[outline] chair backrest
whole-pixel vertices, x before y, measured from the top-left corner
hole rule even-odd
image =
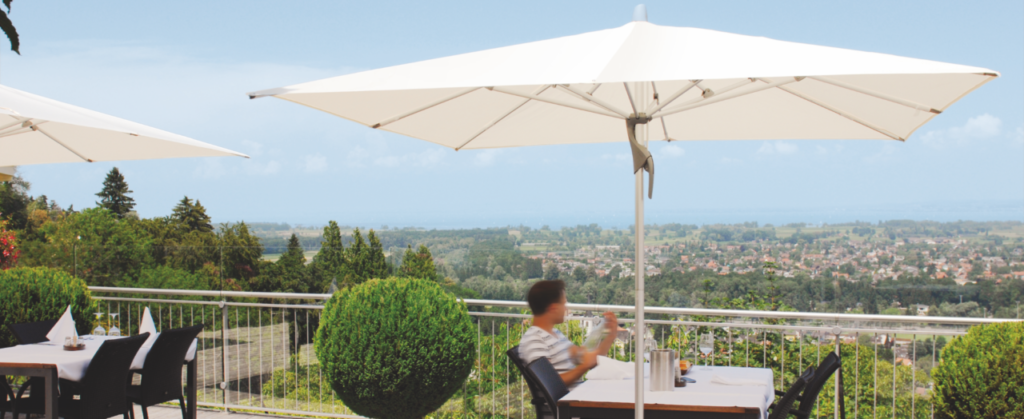
[[[517,345],[506,351],[506,354],[522,375],[531,393],[532,397],[531,403],[534,404],[538,411],[537,414],[538,419],[542,419],[544,415],[542,413],[543,407],[547,405],[537,382],[533,374],[519,355],[519,346]]]
[[[37,322],[8,325],[7,326],[11,331],[20,344],[33,344],[48,341],[46,336],[58,320],[45,320]]]
[[[818,397],[820,392],[828,380],[836,370],[840,368],[841,364],[841,359],[834,352],[830,352],[814,371],[813,377],[808,383],[803,393],[799,398],[799,409],[805,411],[809,412]]]
[[[558,372],[546,357],[540,357],[530,363],[527,367],[537,381],[539,389],[546,403],[551,409],[557,419],[557,401],[566,395],[569,391]]]
[[[181,375],[182,369],[187,352],[193,341],[205,326],[202,325],[162,331],[147,354],[142,373],[142,402],[147,405],[178,399],[182,394]]]
[[[107,340],[102,343],[87,368],[85,374],[80,382],[81,396],[81,412],[92,417],[107,417],[123,413],[127,407],[126,384],[131,364],[136,354],[148,337],[148,332],[140,335],[126,338]]]
[[[814,367],[808,367],[803,374],[797,377],[795,381],[781,398],[776,401],[768,419],[784,419],[788,417],[797,398],[806,386],[808,382],[812,380],[815,371]]]

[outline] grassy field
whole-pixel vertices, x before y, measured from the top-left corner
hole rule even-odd
[[[270,261],[271,262],[275,262],[280,258],[282,254],[277,253],[275,254],[267,254],[263,255],[262,260]],[[319,252],[317,251],[307,251],[303,253],[308,262]]]

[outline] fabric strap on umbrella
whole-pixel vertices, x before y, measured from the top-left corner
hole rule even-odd
[[[16,166],[4,166],[0,168],[0,182],[8,181],[12,179],[14,175],[16,170]]]
[[[639,124],[647,124],[652,118],[642,114],[640,116],[632,115],[626,119],[627,131],[629,141],[632,153],[634,168],[634,174],[642,169],[649,173],[649,198],[652,198],[653,193],[654,173],[654,162],[653,157],[649,151],[648,148],[638,142],[635,133],[635,127]]]

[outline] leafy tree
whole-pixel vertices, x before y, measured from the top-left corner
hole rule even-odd
[[[31,184],[19,176],[15,176],[8,181],[0,183],[0,213],[6,219],[10,221],[10,228],[17,230],[21,230],[25,229],[28,223],[28,207],[32,200],[28,194]]]
[[[371,279],[376,278],[380,279],[385,278],[390,275],[390,268],[387,263],[382,244],[379,238],[371,228],[368,234],[369,248],[366,256],[365,275],[366,279]]]
[[[7,7],[7,11],[0,10],[0,27],[8,38],[11,45],[11,50],[20,55],[20,39],[16,29],[13,24],[8,15],[11,13],[11,4],[12,0],[3,0],[3,5]]]
[[[152,263],[149,251],[152,239],[143,231],[136,229],[133,224],[120,222],[112,212],[98,208],[91,208],[78,213],[70,214],[57,221],[45,224],[43,231],[48,241],[47,254],[38,259],[50,266],[60,266],[69,273],[83,279],[90,285],[112,286],[126,278],[135,278],[142,268]]]
[[[263,251],[263,247],[258,237],[250,233],[248,225],[244,222],[233,224],[222,224],[219,233],[219,246],[221,253],[223,271],[226,277],[235,279],[242,284],[247,284],[255,277],[259,275],[260,264]]]
[[[194,202],[186,196],[174,207],[171,217],[189,231],[212,232],[213,228],[211,224],[211,219],[206,213],[205,209],[198,200]]]
[[[436,281],[438,276],[436,270],[430,250],[424,245],[420,245],[418,249],[414,252],[410,244],[405,253],[398,274],[401,277],[424,279]]]
[[[295,292],[300,293],[309,292],[309,288],[308,277],[306,269],[304,252],[296,235],[292,234],[290,238],[287,251],[274,263],[271,272],[271,276],[276,277],[280,286],[280,290],[287,292]]]
[[[102,190],[95,195],[102,199],[96,203],[99,207],[107,209],[116,214],[121,219],[135,207],[135,199],[127,195],[133,192],[129,188],[127,183],[117,167],[113,167],[107,175],[104,181]]]
[[[559,279],[559,275],[560,273],[557,266],[553,263],[549,263],[544,269],[544,273],[543,280],[554,280]]]

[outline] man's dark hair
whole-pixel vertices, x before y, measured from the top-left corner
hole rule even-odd
[[[543,280],[534,284],[530,289],[527,296],[527,301],[531,310],[534,315],[541,315],[545,313],[550,305],[559,301],[562,297],[565,291],[565,283],[560,280]]]

